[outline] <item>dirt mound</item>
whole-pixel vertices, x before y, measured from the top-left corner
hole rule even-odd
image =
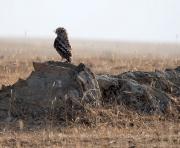
[[[66,121],[85,120],[90,110],[97,107],[102,106],[115,104],[124,106],[128,109],[130,109],[139,113],[151,114],[178,113],[180,112],[180,67],[173,69],[168,69],[164,71],[146,72],[137,71],[135,72],[128,72],[118,75],[94,75],[89,68],[88,68],[83,64],[76,66],[71,64],[58,62],[49,61],[44,63],[33,63],[34,70],[26,80],[20,80],[13,85],[12,86],[4,87],[0,91],[0,120],[12,120],[15,118],[30,118],[34,120],[44,118],[54,118],[60,121]]]

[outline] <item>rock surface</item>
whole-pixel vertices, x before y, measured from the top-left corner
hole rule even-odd
[[[30,118],[34,120],[42,118],[54,118],[60,121],[73,121],[78,119],[76,118],[85,118],[88,110],[93,107],[107,105],[123,105],[129,109],[133,110],[140,113],[151,114],[162,114],[168,112],[173,112],[180,113],[180,67],[173,69],[168,69],[164,71],[146,72],[136,71],[123,73],[119,75],[94,75],[89,68],[87,68],[84,64],[80,64],[77,66],[67,63],[49,61],[44,63],[33,63],[34,70],[26,80],[18,80],[14,85],[6,87],[3,86],[0,92],[0,117],[1,121],[5,119],[7,120],[11,120],[11,118]]]
[[[177,69],[166,69],[165,71],[145,72],[140,71],[130,72],[123,73],[119,75],[100,75],[96,76],[100,86],[102,94],[103,102],[108,103],[112,103],[123,104],[131,109],[133,109],[139,112],[148,113],[148,114],[161,113],[169,112],[173,109],[180,111],[180,67],[175,68]]]
[[[4,118],[8,116],[19,117],[28,117],[37,118],[44,117],[47,115],[56,114],[60,120],[64,120],[67,118],[73,119],[79,111],[83,110],[87,106],[94,106],[99,104],[99,98],[101,98],[100,94],[101,95],[98,84],[93,73],[83,64],[76,66],[68,63],[54,62],[50,61],[45,63],[33,63],[34,70],[26,80],[20,80],[13,85],[8,87],[3,88],[0,93],[0,117]]]

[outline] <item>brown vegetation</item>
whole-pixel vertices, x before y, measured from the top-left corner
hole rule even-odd
[[[111,105],[91,110],[91,115],[95,120],[95,124],[92,126],[87,126],[74,122],[67,127],[58,126],[58,124],[53,122],[39,123],[35,124],[39,126],[30,126],[26,124],[26,121],[20,120],[6,123],[2,122],[0,125],[0,143],[2,147],[46,147],[50,146],[55,147],[95,147],[155,147],[168,147],[172,146],[177,147],[180,145],[180,120],[178,116],[168,118],[163,115],[144,115],[138,114],[120,105]],[[97,74],[103,73],[118,74],[127,71],[131,71],[142,70],[146,71],[163,70],[166,68],[174,68],[180,65],[180,45],[176,44],[155,44],[145,43],[147,44],[133,43],[103,42],[97,42],[87,41],[81,42],[77,41],[73,41],[73,60],[75,64],[79,64],[81,62],[86,64]],[[0,84],[8,85],[16,82],[20,78],[26,78],[31,72],[33,68],[32,61],[37,61],[58,60],[60,59],[53,48],[51,40],[27,40],[0,40]]]

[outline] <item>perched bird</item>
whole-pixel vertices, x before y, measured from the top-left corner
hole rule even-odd
[[[57,38],[56,36],[54,43],[54,47],[58,53],[59,53],[62,58],[62,61],[65,57],[66,61],[67,62],[71,63],[71,56],[72,58],[71,49],[72,51],[71,46],[69,42],[67,33],[65,29],[61,27],[60,27],[56,29],[55,32],[57,34]]]

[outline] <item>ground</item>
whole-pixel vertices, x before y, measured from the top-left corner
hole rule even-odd
[[[99,108],[92,111],[97,121],[94,125],[89,126],[72,122],[69,126],[59,126],[53,122],[43,124],[43,126],[27,127],[26,122],[22,120],[18,120],[12,123],[0,123],[0,143],[1,147],[178,147],[180,144],[180,122],[178,117],[172,117],[170,118],[165,115],[140,115],[123,107],[112,105],[105,108]],[[142,70],[146,71],[163,70],[166,68],[175,68],[176,66],[180,66],[180,55],[179,44],[136,43],[95,41],[80,41],[72,40],[73,56],[73,61],[75,64],[84,63],[90,67],[95,74],[116,74],[128,71]],[[0,85],[8,85],[12,84],[18,80],[18,78],[25,78],[30,74],[33,69],[32,64],[33,61],[42,61],[53,60],[57,61],[61,59],[53,48],[52,44],[52,40],[28,39],[0,39]],[[102,114],[106,117],[103,120],[98,118],[98,114]]]

